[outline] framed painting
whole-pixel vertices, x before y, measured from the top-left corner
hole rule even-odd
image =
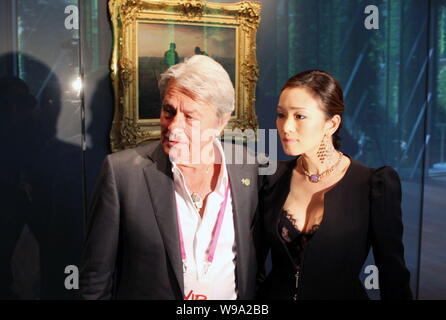
[[[159,139],[160,135],[159,119],[161,104],[158,83],[161,74],[171,66],[181,62],[186,58],[195,54],[207,55],[221,63],[231,77],[236,93],[236,107],[228,125],[228,129],[257,129],[257,119],[255,113],[255,88],[259,71],[256,59],[256,33],[260,20],[260,2],[246,1],[234,3],[221,3],[198,0],[109,0],[109,10],[113,25],[114,43],[111,67],[111,73],[115,98],[115,109],[111,133],[111,148],[113,152],[136,146],[149,140]]]

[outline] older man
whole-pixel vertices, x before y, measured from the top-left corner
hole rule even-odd
[[[251,299],[254,295],[256,267],[252,228],[257,202],[257,165],[247,164],[234,164],[231,158],[226,158],[223,146],[217,138],[229,120],[234,107],[234,90],[228,74],[219,63],[204,55],[195,55],[181,63],[171,67],[162,75],[159,83],[162,105],[160,118],[161,130],[161,140],[106,156],[94,193],[81,272],[81,295],[86,299]],[[229,153],[245,152],[245,148],[237,148]]]

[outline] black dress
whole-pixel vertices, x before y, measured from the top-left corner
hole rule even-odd
[[[287,248],[287,252],[291,260],[296,271],[295,275],[296,281],[295,285],[296,291],[293,296],[293,300],[298,300],[298,284],[301,268],[301,264],[303,263],[303,259],[304,249],[318,229],[319,225],[317,224],[313,225],[309,231],[305,232],[300,231],[297,226],[296,223],[289,213],[286,210],[282,209],[282,212],[279,218],[279,233]]]
[[[324,195],[324,214],[321,224],[307,234],[301,234],[284,215],[283,207],[290,190],[292,171],[296,163],[296,159],[280,162],[274,175],[266,176],[264,186],[259,199],[259,217],[255,229],[259,266],[259,283],[258,298],[263,299],[287,300],[296,299],[369,299],[359,276],[371,247],[379,273],[379,286],[382,299],[411,299],[412,295],[409,284],[410,275],[404,261],[404,249],[402,241],[403,226],[401,216],[401,188],[398,174],[390,166],[373,169],[365,166],[353,159],[343,178]],[[269,250],[271,250],[272,268],[269,274],[265,274],[264,261]]]

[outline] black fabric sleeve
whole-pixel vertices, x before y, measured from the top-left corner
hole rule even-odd
[[[112,294],[113,282],[118,244],[119,232],[119,215],[120,209],[116,182],[110,156],[107,156],[104,162],[94,190],[90,207],[86,238],[84,245],[82,261],[80,273],[80,291],[82,299],[112,299]]]
[[[381,299],[412,299],[412,295],[409,282],[410,278],[410,274],[405,264],[404,255],[404,248],[402,240],[403,232],[403,228],[401,206],[401,200],[402,196],[400,179],[396,171],[390,167],[385,166],[374,170],[371,175],[370,181],[371,191],[370,221],[371,241],[374,256],[378,269]]]

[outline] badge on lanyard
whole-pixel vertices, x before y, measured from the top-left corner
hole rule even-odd
[[[206,275],[195,278],[195,272],[190,272],[184,274],[185,283],[191,283],[195,284],[184,294],[184,300],[208,300],[208,297],[212,295],[214,289],[211,281]]]

